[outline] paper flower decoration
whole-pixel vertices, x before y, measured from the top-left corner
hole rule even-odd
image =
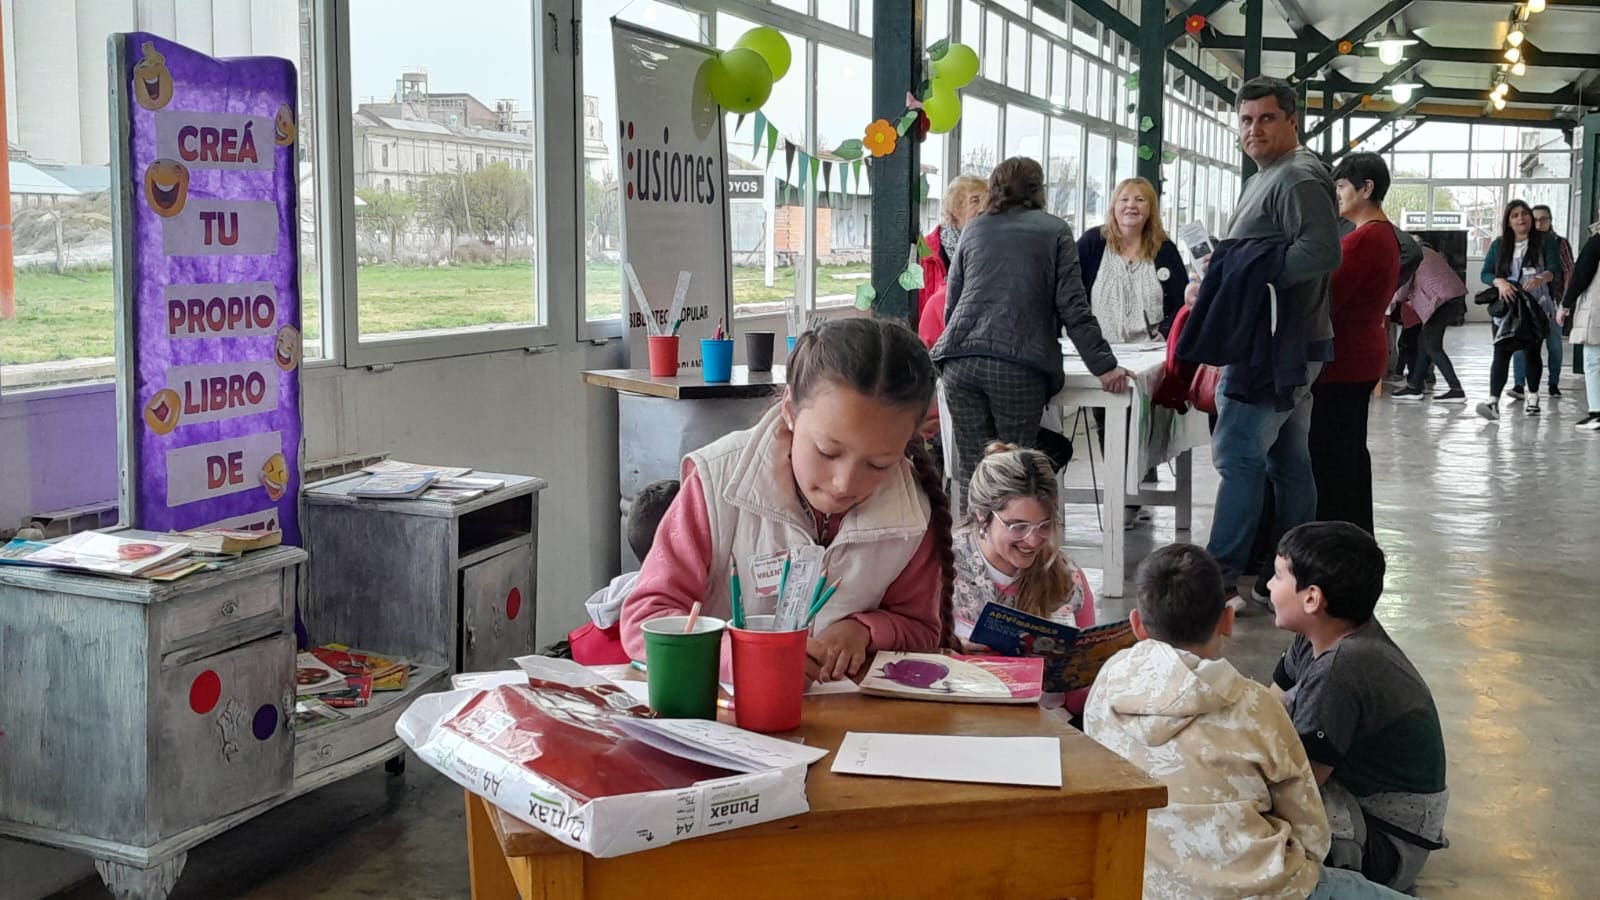
[[[919,144],[924,143],[926,140],[930,131],[931,123],[926,113],[919,104],[917,108],[917,120],[913,127],[915,130],[917,140]]]
[[[879,119],[870,124],[865,131],[864,147],[872,157],[883,157],[892,153],[895,149],[898,136],[894,125],[885,119]]]
[[[1343,55],[1347,55],[1351,54],[1354,48],[1354,44],[1348,40],[1343,40],[1338,43],[1336,48],[1339,54]]]
[[[1185,22],[1185,30],[1191,35],[1196,35],[1206,27],[1207,23],[1206,16],[1196,14],[1188,16]]]

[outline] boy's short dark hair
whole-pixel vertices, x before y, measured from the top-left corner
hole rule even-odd
[[[1214,558],[1204,549],[1192,544],[1176,543],[1156,550],[1141,562],[1135,576],[1138,609],[1145,628],[1152,638],[1176,646],[1192,646],[1204,644],[1212,638],[1226,607],[1226,598],[1220,568]]]
[[[1286,533],[1277,547],[1277,555],[1285,559],[1295,579],[1298,590],[1306,590],[1315,585],[1322,591],[1327,615],[1359,625],[1371,620],[1382,591],[1386,565],[1385,555],[1372,536],[1358,526],[1342,522],[1313,522],[1298,526]]]
[[[680,484],[679,480],[661,480],[648,485],[640,491],[631,506],[627,523],[627,540],[636,558],[642,562],[651,549],[660,521],[679,492]]]
[[[1283,112],[1288,116],[1298,116],[1298,96],[1294,88],[1285,80],[1268,76],[1259,76],[1246,81],[1239,89],[1236,106],[1248,101],[1258,100],[1270,97],[1275,99]]]
[[[1343,180],[1358,189],[1369,180],[1373,186],[1371,202],[1381,205],[1391,185],[1391,176],[1387,165],[1378,153],[1351,153],[1343,158],[1334,169],[1331,176],[1335,181]]]

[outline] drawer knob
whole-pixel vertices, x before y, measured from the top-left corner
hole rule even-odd
[[[238,605],[235,600],[230,599],[221,606],[220,610],[222,617],[231,617],[237,613]]]

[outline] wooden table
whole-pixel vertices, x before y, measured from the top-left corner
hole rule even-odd
[[[810,813],[611,859],[597,859],[567,847],[468,792],[465,813],[473,900],[634,900],[696,900],[715,895],[813,900],[863,897],[1140,898],[1142,891],[1146,811],[1166,804],[1166,788],[1067,725],[1058,714],[1034,707],[900,701],[854,695],[807,697],[803,725],[792,734],[810,745],[837,749],[847,730],[1009,736],[1060,735],[1063,776],[1062,789],[934,782],[833,774],[831,755],[810,767],[807,784]]]

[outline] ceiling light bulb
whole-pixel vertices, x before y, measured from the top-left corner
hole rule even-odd
[[[1516,76],[1520,76],[1525,75],[1527,67],[1525,61],[1519,60],[1510,69],[1511,73]]]
[[[1403,104],[1407,103],[1411,100],[1415,86],[1411,84],[1396,84],[1391,87],[1391,95],[1396,102]]]
[[[1538,13],[1544,11],[1546,7],[1546,3],[1545,0],[1530,0],[1527,4],[1527,8],[1530,13]]]
[[[1521,59],[1521,52],[1518,47],[1513,46],[1506,49],[1504,57],[1508,62],[1515,63]]]
[[[1491,95],[1497,98],[1505,96],[1509,91],[1509,86],[1506,82],[1501,82],[1496,84]]]
[[[1508,33],[1507,39],[1510,44],[1515,47],[1520,47],[1525,37],[1524,32],[1520,29],[1514,29]]]
[[[1402,59],[1404,51],[1403,45],[1395,42],[1384,42],[1377,45],[1380,61],[1387,65],[1394,65]]]
[[[1493,107],[1497,110],[1503,110],[1506,105],[1506,101],[1503,97],[1497,96],[1492,99]]]

